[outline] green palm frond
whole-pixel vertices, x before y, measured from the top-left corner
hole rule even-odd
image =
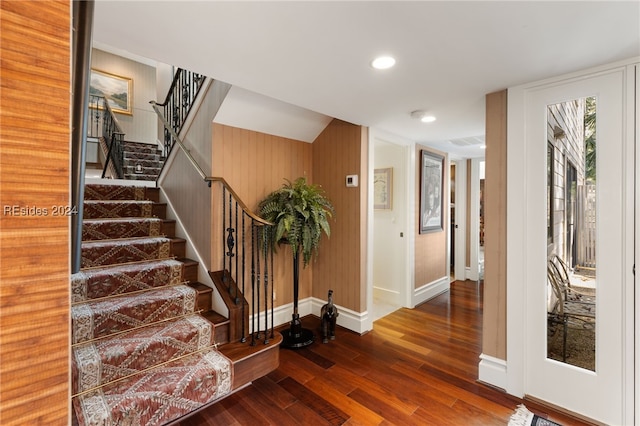
[[[281,188],[268,195],[259,205],[259,212],[263,218],[276,224],[274,232],[266,232],[262,234],[268,245],[275,251],[280,243],[284,240],[291,245],[294,254],[300,252],[303,258],[304,266],[308,264],[314,254],[317,255],[321,238],[323,231],[329,238],[330,234],[330,228],[329,219],[336,213],[332,204],[325,196],[321,186],[306,183],[306,178],[302,177],[292,182],[287,180]]]

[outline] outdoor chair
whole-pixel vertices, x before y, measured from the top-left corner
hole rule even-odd
[[[571,286],[569,268],[557,255],[553,255],[548,258],[547,271],[548,280],[556,299],[548,313],[548,321],[553,324],[561,325],[563,329],[563,350],[562,357],[564,362],[566,361],[567,351],[567,336],[569,327],[577,329],[590,330],[595,329],[596,302],[595,295],[590,295]]]

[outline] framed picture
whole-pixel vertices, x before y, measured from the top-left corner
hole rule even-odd
[[[443,230],[443,203],[444,157],[422,149],[421,155],[420,190],[420,218],[419,233],[425,233]]]
[[[382,168],[378,169],[374,169],[374,209],[388,210],[392,209],[392,196],[393,180],[392,168]]]
[[[90,95],[103,96],[114,113],[118,113],[132,115],[132,79],[104,72],[96,69],[92,69],[90,79]]]

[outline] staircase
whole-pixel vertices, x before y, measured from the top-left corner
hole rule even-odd
[[[158,150],[156,145],[126,141],[124,142],[124,163],[123,165],[124,179],[131,180],[142,180],[155,181],[160,173],[165,159],[161,155],[161,151]]]
[[[211,311],[212,288],[198,282],[198,263],[185,258],[185,241],[175,237],[175,222],[166,219],[166,205],[159,202],[159,190],[155,188],[108,185],[86,185],[85,192],[81,272],[72,275],[72,401],[75,425],[162,425],[182,419],[190,413],[216,401],[238,388],[278,367],[278,341],[259,347],[229,341],[229,320]]]

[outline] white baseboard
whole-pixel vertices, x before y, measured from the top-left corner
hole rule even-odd
[[[357,333],[362,334],[370,330],[365,327],[368,317],[368,312],[366,311],[361,313],[336,305],[339,315],[336,321],[337,324],[341,326]],[[311,298],[312,309],[311,313],[319,317],[320,317],[321,307],[326,304],[326,300]]]
[[[339,313],[336,323],[343,327],[360,334],[369,331],[364,325],[368,317],[367,311],[360,313],[335,305]],[[301,317],[312,314],[320,318],[321,307],[327,302],[320,299],[309,297],[298,302],[298,312]],[[293,306],[293,302],[273,309],[274,328],[288,323],[292,320]],[[262,329],[264,322],[264,312],[260,312],[254,319],[260,318]],[[269,310],[267,318],[269,326],[271,325],[271,313]],[[252,323],[250,321],[250,329]]]
[[[387,303],[398,306],[402,305],[400,294],[398,291],[392,290],[387,289],[380,287],[374,285],[373,290],[373,296],[374,300],[376,299],[383,300]]]
[[[441,278],[424,285],[419,288],[414,290],[413,299],[413,306],[416,306],[433,298],[449,290],[450,286],[450,278],[447,276]]]
[[[498,358],[483,354],[480,355],[479,370],[479,381],[486,383],[501,389],[506,390],[507,384],[507,365],[506,361]]]

